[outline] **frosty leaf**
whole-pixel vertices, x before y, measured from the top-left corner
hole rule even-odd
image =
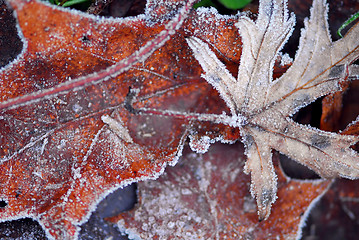
[[[111,221],[116,222],[121,230],[129,234],[130,239],[295,239],[300,236],[300,227],[305,220],[312,204],[324,193],[330,181],[296,181],[285,177],[277,164],[275,167],[278,172],[278,192],[279,198],[277,204],[273,206],[272,217],[276,220],[258,222],[255,202],[248,192],[248,183],[249,177],[242,172],[245,158],[243,144],[226,145],[217,143],[213,146],[203,155],[191,153],[187,148],[183,157],[175,167],[166,169],[165,173],[156,181],[149,181],[138,183],[139,201],[135,209],[111,218]],[[278,154],[274,159],[278,162]]]
[[[357,233],[357,221],[359,214],[358,209],[359,189],[358,180],[351,181],[344,179],[337,179],[325,194],[318,204],[318,207],[313,210],[308,219],[311,224],[307,227],[316,229],[314,236],[320,239],[328,239],[335,234],[335,238],[346,239],[356,239]],[[341,134],[346,134],[359,135],[359,117],[350,124],[347,127]],[[346,95],[352,95],[357,100],[358,81],[351,83],[351,88]],[[342,110],[345,112],[349,109],[358,109],[358,101],[353,101],[350,99],[350,103],[346,102],[344,103],[346,107]],[[342,116],[352,118],[351,114],[343,114]],[[358,151],[358,144],[353,147]],[[341,121],[346,121],[349,119],[341,118]]]
[[[203,42],[196,38],[190,38],[186,40],[188,44],[192,49],[197,59],[200,63],[203,69],[207,73],[203,77],[220,93],[222,98],[223,98],[230,109],[233,116],[236,112],[235,110],[235,106],[233,103],[234,99],[232,99],[231,93],[231,89],[235,88],[236,81],[230,73],[225,67],[225,65],[218,60],[216,56],[210,49],[207,44],[203,43]],[[225,77],[226,81],[220,81]],[[205,49],[205,51],[202,50]]]
[[[242,38],[243,45],[241,61],[239,68],[236,97],[235,99],[237,108],[240,107],[240,112],[250,113],[262,108],[266,105],[266,97],[269,93],[266,92],[272,81],[272,74],[274,65],[277,55],[292,32],[295,21],[294,14],[289,19],[288,12],[286,7],[287,1],[279,0],[273,1],[261,1],[258,17],[255,23],[247,17],[242,17],[236,25]]]
[[[329,178],[341,176],[352,179],[359,177],[359,155],[349,147],[358,141],[357,137],[326,132],[296,123],[289,118],[299,110],[321,96],[340,90],[340,83],[357,74],[355,68],[349,65],[359,57],[359,28],[358,23],[340,40],[333,43],[330,38],[327,23],[327,9],[325,1],[319,0],[314,0],[310,18],[305,21],[305,27],[302,31],[299,48],[292,66],[280,77],[274,80],[272,76],[274,63],[281,49],[291,33],[294,23],[294,16],[289,17],[286,5],[288,1],[274,0],[260,0],[259,15],[255,22],[246,17],[241,17],[236,25],[242,38],[243,46],[239,68],[238,79],[228,76],[228,72],[204,42],[193,36],[187,40],[196,58],[206,73],[203,77],[218,91],[231,111],[233,121],[223,121],[224,115],[218,116],[218,121],[235,127],[239,127],[248,158],[244,170],[251,175],[252,182],[251,187],[252,194],[257,200],[259,219],[265,219],[269,217],[271,206],[275,201],[277,188],[276,179],[272,164],[271,149],[274,149],[309,167],[322,176]]]
[[[199,79],[201,68],[193,66],[194,60],[184,60],[192,55],[185,44],[184,32],[206,36],[215,41],[214,32],[219,33],[224,42],[239,43],[234,29],[230,31],[221,26],[214,28],[215,24],[206,22],[209,17],[223,26],[233,25],[235,17],[225,18],[208,11],[192,12],[178,33],[174,31],[182,21],[175,17],[185,17],[190,9],[191,1],[165,1],[169,12],[161,11],[166,16],[157,22],[153,21],[154,16],[142,15],[135,18],[107,19],[87,15],[71,10],[60,9],[37,1],[14,0],[7,3],[13,7],[17,20],[17,26],[24,45],[21,55],[0,70],[1,107],[0,116],[0,165],[0,200],[3,205],[0,209],[0,221],[7,221],[30,216],[40,223],[49,238],[66,239],[76,239],[81,223],[86,221],[98,202],[110,192],[131,182],[157,177],[167,164],[174,164],[179,157],[188,128],[189,121],[165,118],[157,116],[136,116],[126,110],[125,106],[130,87],[140,89],[138,104],[156,106],[203,111],[207,106],[198,106],[197,101],[203,101],[207,96],[200,93],[211,93],[210,87]],[[162,31],[167,31],[166,40],[170,34],[176,34],[162,47],[145,60],[148,55],[130,69],[118,76],[107,76],[95,83],[74,88],[72,84],[76,79],[86,79],[140,52],[140,48],[158,37]],[[59,85],[70,88],[49,95],[48,89],[58,89]],[[32,101],[13,102],[23,97],[31,96]],[[155,44],[148,49],[149,53],[159,47]],[[218,105],[217,112],[223,109],[224,105]],[[172,29],[164,29],[171,23]]]
[[[29,217],[38,220],[50,238],[76,238],[79,228],[99,201],[110,192],[131,182],[154,178],[160,175],[167,164],[175,164],[180,155],[187,132],[191,133],[191,146],[198,151],[205,151],[213,139],[203,138],[204,133],[213,138],[232,142],[239,138],[239,130],[228,126],[241,126],[253,120],[237,111],[236,103],[226,99],[227,106],[219,100],[218,94],[204,81],[200,79],[201,67],[195,64],[191,51],[186,45],[185,36],[194,36],[208,41],[220,60],[207,49],[206,53],[218,66],[222,61],[230,72],[225,70],[223,65],[219,68],[226,76],[228,83],[217,83],[220,94],[224,98],[234,91],[229,83],[236,84],[236,80],[229,73],[235,75],[240,56],[242,45],[234,25],[239,16],[221,16],[212,9],[200,9],[191,12],[181,28],[175,32],[181,22],[179,13],[186,3],[180,0],[149,0],[144,14],[133,18],[109,19],[94,17],[77,12],[51,7],[38,1],[12,0],[7,3],[14,8],[18,30],[24,44],[21,54],[9,64],[0,70],[0,144],[1,165],[0,170],[0,221]],[[145,115],[136,115],[128,111],[127,101],[131,95],[130,89],[140,89],[133,108],[154,108],[162,110],[165,116]],[[204,112],[218,124],[191,121]],[[170,111],[185,112],[197,112],[181,119],[171,118]],[[111,76],[105,71],[122,61],[124,67]],[[270,147],[265,144],[258,144],[268,157]],[[80,86],[71,84],[80,80],[87,80]],[[288,19],[284,19],[282,29],[288,31],[285,26]],[[266,169],[270,180],[275,175]],[[20,103],[15,102],[22,97],[29,97]],[[248,144],[254,138],[247,134]],[[229,109],[233,115],[223,114]],[[270,60],[266,63],[269,67],[274,61]],[[135,61],[128,65],[128,58]],[[153,44],[153,48],[141,48]],[[58,89],[50,94],[47,90]],[[173,34],[166,44],[161,45]],[[266,165],[271,167],[270,158]],[[276,186],[269,182],[274,191]],[[277,14],[287,12],[282,9]],[[216,77],[215,70],[210,75]],[[139,52],[142,57],[136,57]]]
[[[346,105],[350,104],[347,110],[343,109],[344,95],[348,95],[355,96],[355,94],[349,94],[358,91],[358,81],[353,81],[351,82],[347,81],[341,83],[342,90],[329,95],[323,98],[322,105],[322,112],[320,126],[321,129],[329,131],[338,131],[345,128],[346,124],[356,118],[356,113],[355,109],[357,109],[357,99],[353,99],[352,101],[347,101]],[[358,65],[353,64],[349,68],[351,78],[355,79],[359,79],[359,75],[358,71],[359,69]],[[349,117],[346,122],[341,121],[347,117]],[[352,135],[356,135],[358,134],[346,133]]]

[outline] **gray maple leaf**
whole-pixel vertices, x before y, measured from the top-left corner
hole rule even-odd
[[[218,115],[216,121],[240,128],[242,140],[246,148],[247,161],[245,167],[245,172],[251,174],[251,195],[256,198],[260,220],[266,219],[270,216],[271,205],[275,202],[277,189],[277,181],[272,162],[272,149],[279,151],[300,163],[312,169],[325,178],[342,177],[353,179],[359,177],[359,154],[349,147],[358,141],[358,137],[327,132],[296,123],[290,117],[300,109],[322,96],[340,90],[340,82],[346,80],[353,75],[358,75],[357,68],[350,64],[359,57],[359,28],[358,24],[349,31],[344,38],[332,43],[328,30],[327,17],[328,11],[326,1],[320,0],[314,0],[310,18],[305,20],[305,28],[301,31],[300,45],[292,65],[280,78],[273,80],[272,74],[275,61],[285,43],[291,34],[295,23],[295,14],[288,15],[287,0],[260,0],[258,19],[255,22],[245,16],[240,17],[237,25],[243,44],[238,76],[236,80],[210,49],[206,43],[195,37],[191,37],[186,40],[205,73],[203,76],[219,93],[229,108],[231,116]]]

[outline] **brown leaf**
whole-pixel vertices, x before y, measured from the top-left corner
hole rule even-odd
[[[273,208],[270,220],[258,222],[256,204],[248,192],[249,176],[245,175],[242,170],[245,162],[244,147],[239,143],[232,145],[214,144],[208,152],[202,155],[191,153],[188,149],[183,157],[175,167],[166,169],[165,173],[157,180],[138,183],[139,203],[135,209],[112,218],[110,220],[118,223],[120,229],[128,234],[131,239],[275,239],[295,239],[300,233],[300,226],[305,220],[310,205],[321,196],[331,181],[300,181],[292,180],[284,176],[280,168],[276,165],[279,183],[278,200]],[[277,153],[275,158],[277,163]]]
[[[145,14],[134,18],[116,19],[101,19],[71,11],[63,10],[34,1],[10,0],[9,4],[14,8],[24,40],[24,49],[17,59],[0,70],[1,108],[0,117],[1,144],[0,199],[3,206],[0,210],[0,221],[31,217],[40,222],[50,238],[76,238],[79,225],[85,221],[98,202],[111,191],[132,182],[157,177],[168,163],[175,164],[180,153],[186,136],[190,132],[192,149],[204,152],[214,140],[233,141],[239,138],[239,125],[247,120],[228,115],[222,112],[233,112],[233,103],[221,101],[217,94],[200,76],[202,70],[193,57],[184,37],[194,36],[207,41],[209,45],[207,52],[216,52],[211,56],[228,67],[225,76],[238,75],[234,66],[239,63],[242,45],[235,24],[240,16],[228,17],[220,16],[212,10],[200,10],[191,12],[180,30],[173,32],[180,23],[178,11],[184,4],[182,0],[148,1]],[[270,208],[275,190],[260,201]],[[142,109],[156,109],[158,115],[148,114],[134,115]],[[270,63],[263,67],[271,71],[278,56],[274,55]],[[300,107],[295,106],[283,114],[287,117]],[[286,36],[277,36],[280,40],[286,39],[290,29],[284,28]],[[203,116],[208,117],[204,124],[197,121]],[[266,175],[261,180],[259,171],[255,173],[260,181],[267,180]],[[171,33],[175,35],[162,46]],[[179,112],[196,112],[180,116]],[[270,149],[265,147],[264,153],[270,155]],[[165,28],[169,22],[172,30]],[[216,117],[219,121],[208,121]],[[269,179],[269,183],[273,185],[273,179]],[[151,52],[160,47],[148,58]],[[275,123],[267,119],[268,124]],[[227,93],[219,92],[223,96]]]
[[[319,202],[317,207],[312,211],[308,218],[307,235],[312,238],[325,239],[356,239],[358,234],[357,232],[358,226],[357,220],[359,216],[358,207],[358,180],[354,181],[350,181],[343,179],[337,179]],[[321,126],[331,131],[341,129],[355,118],[358,111],[358,106],[357,93],[359,85],[359,81],[354,81],[349,84],[351,85],[346,87],[346,91],[341,91],[324,98],[322,103],[323,107],[323,112]],[[359,125],[358,121],[354,121],[345,128],[340,134],[359,135]],[[358,143],[353,148],[358,150]],[[310,229],[315,229],[315,231],[310,231]]]
[[[102,19],[45,5],[36,1],[15,0],[8,2],[15,10],[25,47],[16,60],[0,70],[2,107],[0,122],[1,139],[0,198],[3,205],[0,210],[1,221],[30,217],[39,221],[50,238],[77,238],[80,223],[85,221],[98,202],[110,192],[131,182],[158,176],[167,164],[176,162],[186,135],[188,121],[154,116],[134,116],[123,107],[130,87],[143,89],[137,99],[150,106],[196,110],[204,108],[195,104],[207,97],[201,93],[211,91],[208,85],[199,79],[200,67],[192,67],[194,60],[183,60],[191,54],[185,43],[184,32],[206,36],[214,42],[238,43],[238,38],[228,26],[233,25],[234,18],[220,17],[208,11],[193,12],[182,30],[148,60],[135,66],[128,72],[95,85],[79,86],[71,92],[62,92],[63,88],[71,89],[72,83],[95,76],[92,72],[101,71],[123,59],[127,59],[142,46],[152,39],[156,39],[169,21],[168,16],[176,15],[183,2],[178,1],[167,6],[167,10],[162,12],[158,19],[150,14],[135,18],[114,19]],[[118,125],[120,129],[125,129],[133,141],[121,137],[111,124],[107,126],[101,118]],[[218,51],[225,52],[227,47],[217,46]],[[229,54],[228,58],[238,59],[239,56]],[[218,109],[223,109],[224,105],[218,105]],[[206,22],[211,17],[214,21]]]
[[[337,131],[342,130],[350,123],[356,119],[358,110],[359,109],[358,102],[357,92],[359,89],[359,81],[352,81],[354,82],[347,83],[343,90],[334,94],[325,97],[322,102],[322,111],[321,124],[320,122],[321,129],[329,131]],[[358,129],[353,129],[354,126],[350,126],[344,130],[343,134],[355,135],[359,135]]]
[[[336,132],[340,130],[339,124],[340,120],[340,118],[342,115],[343,95],[349,86],[349,82],[347,82],[345,87],[340,91],[325,97],[322,102],[322,112],[320,126],[321,129],[327,131],[332,131]]]
[[[212,121],[239,128],[248,158],[245,168],[246,172],[251,174],[251,193],[257,200],[259,219],[266,219],[270,216],[271,204],[275,202],[277,189],[276,178],[272,163],[271,148],[276,150],[312,169],[325,178],[344,177],[351,179],[359,178],[359,155],[349,147],[358,141],[357,137],[326,132],[303,125],[295,123],[290,117],[299,110],[320,97],[340,90],[340,83],[357,74],[357,66],[351,65],[359,56],[359,42],[357,37],[359,33],[359,24],[354,25],[341,41],[333,42],[330,37],[327,20],[327,14],[328,10],[325,1],[314,0],[310,18],[305,21],[305,27],[302,31],[299,47],[294,62],[280,78],[273,80],[273,67],[278,56],[285,56],[280,51],[292,32],[295,21],[294,15],[289,13],[286,5],[287,1],[275,0],[260,0],[258,19],[254,21],[245,16],[240,17],[237,26],[243,42],[242,54],[237,78],[233,77],[222,62],[218,59],[205,42],[195,37],[187,39],[189,45],[205,73],[203,77],[216,89],[230,110],[230,114],[212,115]]]

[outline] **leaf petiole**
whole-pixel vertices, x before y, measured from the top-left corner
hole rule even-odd
[[[353,15],[346,21],[341,25],[337,32],[337,35],[341,38],[343,37],[341,33],[341,31],[345,28],[351,23],[356,20],[359,16],[359,12],[358,12]]]

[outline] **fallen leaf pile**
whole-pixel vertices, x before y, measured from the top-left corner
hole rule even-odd
[[[329,181],[296,182],[284,176],[278,165],[272,163],[273,149],[312,169],[325,178],[343,177],[353,179],[359,177],[359,156],[350,147],[357,142],[358,121],[352,123],[346,131],[347,135],[327,132],[294,122],[291,117],[299,110],[318,98],[340,90],[345,83],[358,77],[358,67],[353,63],[359,56],[359,26],[355,23],[342,39],[332,42],[328,29],[326,1],[314,0],[310,15],[302,31],[298,50],[294,60],[281,52],[295,25],[295,16],[288,12],[286,1],[274,0],[260,0],[258,15],[253,20],[246,14],[227,16],[221,15],[213,9],[191,9],[195,0],[148,0],[143,14],[134,17],[116,18],[103,18],[53,6],[34,0],[8,0],[2,7],[4,20],[11,22],[14,17],[17,25],[8,28],[18,32],[12,37],[4,34],[18,43],[8,59],[0,60],[4,65],[0,70],[0,222],[29,217],[38,221],[49,239],[78,239],[80,225],[86,222],[98,203],[110,193],[133,182],[159,178],[168,165],[175,166],[189,137],[189,147],[198,153],[186,153],[181,162],[158,180],[138,184],[142,200],[136,209],[121,216],[118,224],[123,231],[146,239],[153,238],[174,239],[211,238],[215,239],[245,237],[259,239],[265,236],[292,239],[298,237],[307,207],[328,187]],[[240,140],[245,144],[225,145],[217,144],[201,157],[215,141],[233,143]],[[332,116],[335,107],[328,107],[330,113],[322,116]],[[242,174],[243,166],[250,176]]]

